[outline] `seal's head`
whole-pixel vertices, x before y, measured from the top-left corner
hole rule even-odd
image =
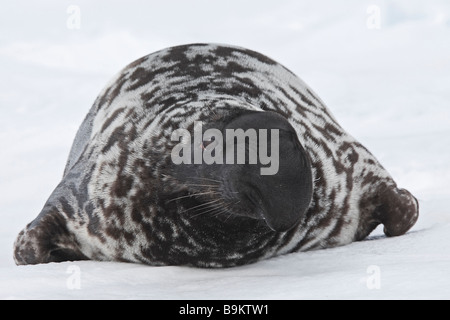
[[[192,216],[203,214],[220,215],[226,219],[235,216],[264,220],[269,228],[278,232],[287,231],[296,225],[309,207],[312,198],[313,188],[311,166],[308,156],[301,144],[293,127],[284,117],[277,113],[244,110],[230,116],[222,117],[218,120],[206,122],[197,121],[193,125],[193,129],[180,138],[181,143],[172,150],[172,159],[175,164],[174,176],[186,189],[187,194],[183,197],[197,199],[190,209]]]

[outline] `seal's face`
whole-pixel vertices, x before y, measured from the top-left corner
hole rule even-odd
[[[188,210],[192,216],[207,215],[221,216],[226,220],[233,216],[264,220],[269,228],[278,232],[287,231],[296,225],[309,207],[313,191],[311,167],[308,156],[301,144],[294,129],[284,117],[274,112],[243,111],[234,115],[207,122],[195,122],[189,136],[181,137],[180,142],[172,151],[174,176],[180,184],[185,186],[185,194],[173,199],[185,199],[190,202]],[[196,201],[192,202],[193,197]]]

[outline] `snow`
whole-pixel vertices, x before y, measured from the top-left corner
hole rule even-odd
[[[361,299],[450,299],[450,210],[447,204],[450,199],[450,43],[450,5],[446,0],[418,1],[348,0],[344,4],[331,1],[300,2],[294,0],[249,2],[235,1],[217,2],[196,0],[163,2],[117,1],[56,1],[24,2],[8,0],[2,2],[0,14],[0,147],[0,299]],[[217,270],[180,267],[150,267],[136,264],[83,261],[16,267],[12,258],[12,245],[17,233],[37,215],[61,176],[76,131],[99,92],[112,76],[128,63],[148,53],[170,46],[194,42],[210,42],[240,45],[263,53],[282,63],[308,83],[326,103],[344,128],[371,150],[401,186],[407,188],[420,200],[421,214],[418,222],[408,234],[395,238],[385,238],[380,227],[366,240],[338,248],[286,255],[243,267]],[[77,5],[81,14],[78,26],[72,12],[66,12],[70,5]],[[367,9],[374,5],[379,9],[379,18],[373,9]]]

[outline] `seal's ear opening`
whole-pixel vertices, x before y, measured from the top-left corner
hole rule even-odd
[[[227,125],[225,129],[241,129],[245,132],[250,129],[254,129],[260,132],[264,129],[277,134],[268,135],[269,141],[264,141],[265,137],[259,136],[257,148],[259,157],[256,164],[247,163],[243,166],[235,168],[227,178],[233,182],[234,189],[238,191],[242,200],[252,206],[258,218],[264,219],[271,229],[278,232],[284,232],[296,226],[306,212],[310,205],[313,193],[312,172],[309,157],[299,140],[296,131],[285,118],[275,112],[249,112],[234,119]],[[269,156],[271,161],[276,162],[276,164],[271,163],[269,167],[263,156]],[[253,146],[247,146],[249,150]]]

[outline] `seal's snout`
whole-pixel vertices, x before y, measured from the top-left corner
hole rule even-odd
[[[263,154],[267,151],[261,150],[268,146],[267,155],[270,154],[272,170],[262,171],[268,168],[267,162],[264,162],[264,157],[259,157],[256,164],[246,163],[231,169],[228,177],[239,194],[240,201],[250,208],[248,215],[257,218],[262,218],[272,230],[279,232],[287,231],[296,225],[309,207],[312,197],[313,188],[311,167],[309,159],[297,136],[295,131],[285,118],[273,112],[253,112],[236,118],[228,124],[227,128],[247,130],[252,129],[259,130],[264,129],[273,133],[267,136],[269,141],[264,141],[264,137],[259,136],[258,145],[254,148],[258,150],[258,154]],[[251,150],[252,146],[248,145],[246,149]]]

